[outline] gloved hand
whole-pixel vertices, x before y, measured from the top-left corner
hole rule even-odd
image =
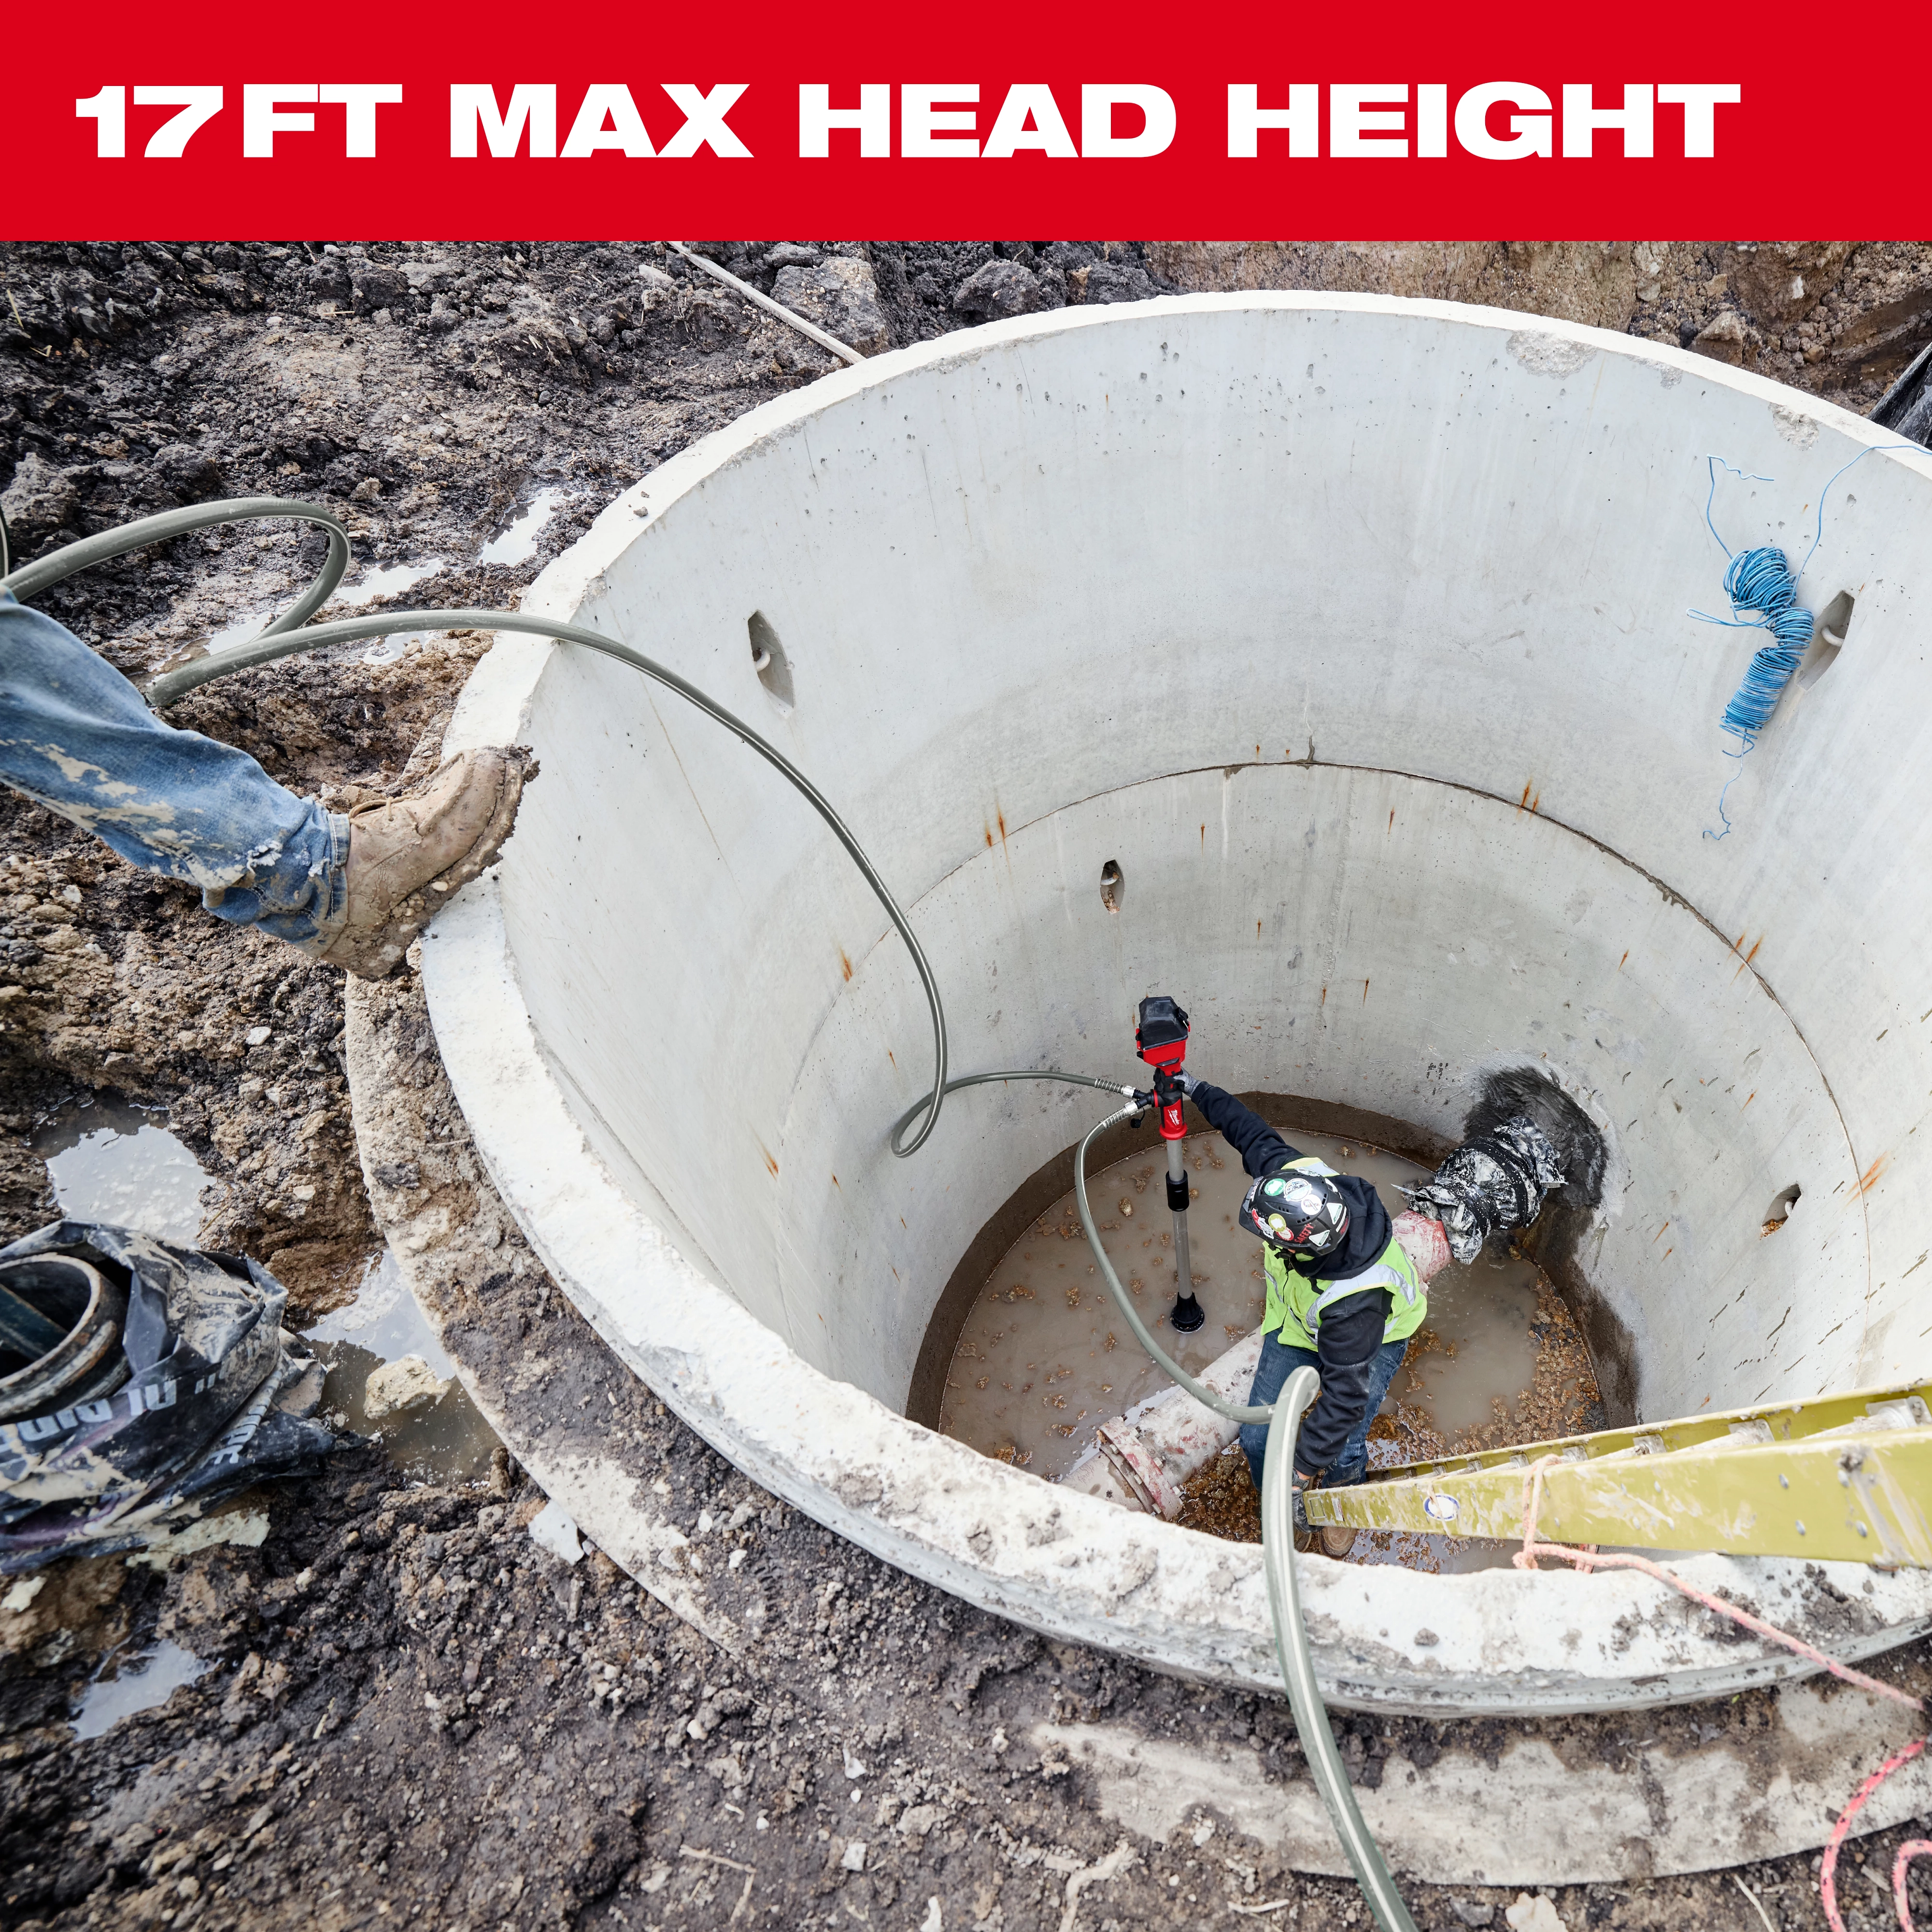
[[[1178,1077],[1184,1094],[1191,1098],[1197,1088],[1202,1083],[1198,1076],[1184,1069]]]
[[[1305,1494],[1308,1490],[1319,1486],[1320,1473],[1311,1474],[1297,1467],[1293,1470],[1292,1478],[1292,1498],[1293,1527],[1298,1532],[1312,1532],[1305,1511]]]

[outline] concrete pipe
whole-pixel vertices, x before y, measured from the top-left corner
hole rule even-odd
[[[1692,620],[1722,605],[1724,556],[1704,524],[1707,454],[1724,458],[1715,515],[1728,542],[1806,548],[1826,478],[1889,436],[1844,412],[1697,357],[1586,328],[1445,304],[1256,293],[1029,316],[873,359],[756,411],[628,489],[531,590],[525,607],[621,633],[756,721],[826,789],[901,895],[943,977],[958,1070],[1048,1064],[1130,1079],[1133,1004],[1150,989],[1181,995],[1196,1017],[1192,1062],[1226,1085],[1352,1111],[1442,1146],[1497,1069],[1540,1068],[1590,1113],[1611,1152],[1600,1202],[1568,1231],[1552,1267],[1585,1324],[1613,1416],[1660,1417],[1887,1382],[1932,1370],[1923,1304],[1932,907],[1921,888],[1932,457],[1875,452],[1832,491],[1801,601],[1850,600],[1840,650],[1808,665],[1741,766],[1717,724],[1759,634]],[[447,744],[527,741],[543,760],[504,862],[450,907],[424,946],[424,980],[453,1085],[502,1197],[577,1306],[660,1396],[755,1479],[890,1562],[1022,1623],[1182,1672],[1276,1688],[1258,1553],[1004,1467],[907,1419],[910,1388],[944,1288],[992,1210],[1078,1139],[1099,1097],[1028,1086],[961,1094],[920,1156],[892,1160],[885,1132],[929,1078],[928,1022],[908,960],[834,842],[776,777],[680,702],[591,653],[503,636],[471,679]],[[1414,1712],[1562,1712],[1703,1697],[1786,1675],[1784,1655],[1731,1640],[1643,1579],[1490,1571],[1446,1577],[1311,1561],[1305,1588],[1327,1696]],[[1709,1556],[1683,1569],[1852,1658],[1932,1622],[1932,1578]],[[621,1550],[623,1492],[576,1497],[586,1532]]]

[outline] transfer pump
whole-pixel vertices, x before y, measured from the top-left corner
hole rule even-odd
[[[1172,998],[1152,995],[1140,1002],[1136,1040],[1139,1057],[1154,1070],[1153,1092],[1160,1113],[1160,1132],[1167,1149],[1167,1200],[1172,1214],[1176,1266],[1176,1300],[1168,1317],[1171,1327],[1178,1334],[1192,1334],[1202,1328],[1205,1316],[1192,1291],[1187,1219],[1190,1190],[1183,1150],[1184,1088],[1180,1073],[1190,1029],[1188,1015]]]

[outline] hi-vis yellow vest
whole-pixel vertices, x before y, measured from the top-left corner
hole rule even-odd
[[[1406,1339],[1419,1328],[1426,1315],[1426,1295],[1414,1265],[1399,1242],[1392,1238],[1375,1264],[1354,1275],[1330,1280],[1312,1281],[1288,1268],[1276,1249],[1268,1244],[1264,1259],[1266,1306],[1262,1328],[1263,1335],[1277,1333],[1282,1346],[1316,1351],[1322,1316],[1328,1308],[1346,1297],[1375,1288],[1390,1291],[1393,1305],[1384,1334],[1384,1342]],[[1316,1158],[1309,1157],[1294,1160],[1286,1171],[1334,1176],[1336,1172]]]

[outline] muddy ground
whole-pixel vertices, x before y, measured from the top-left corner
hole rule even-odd
[[[164,1575],[112,1558],[58,1568],[25,1610],[0,1612],[0,1897],[6,1925],[844,1925],[1017,1932],[1232,1922],[1242,1906],[1274,1925],[1366,1923],[1349,1886],[1295,1876],[1230,1833],[1156,1844],[1108,1826],[1066,1760],[1024,1744],[1036,1724],[1126,1716],[1150,1733],[1255,1745],[1258,1777],[1306,1776],[1285,1705],[1184,1684],[1018,1630],[895,1574],[752,1488],[639,1390],[626,1393],[674,1492],[730,1498],[710,1533],[739,1548],[778,1612],[753,1652],[727,1656],[594,1556],[567,1568],[524,1533],[540,1499],[512,1464],[478,1490],[407,1484],[375,1449],[346,1449],[320,1478],[269,1493],[266,1541],[188,1556]],[[300,495],[346,515],[363,568],[430,566],[407,603],[503,604],[619,490],[688,442],[830,366],[823,353],[648,245],[96,245],[0,250],[0,504],[23,555],[154,509],[219,494]],[[46,1175],[22,1141],[53,1108],[92,1091],[161,1106],[215,1180],[203,1239],[262,1258],[310,1312],[343,1300],[378,1244],[348,1121],[340,982],[276,944],[210,920],[189,892],[145,878],[38,808],[0,794],[0,1234],[49,1218]],[[706,249],[868,352],[1028,309],[1216,286],[1343,287],[1491,302],[1680,342],[1864,410],[1932,331],[1932,248],[1917,244],[832,244],[708,243]],[[191,696],[172,717],[248,748],[290,787],[341,802],[395,790],[433,764],[448,706],[484,640],[456,637],[374,664],[362,645],[240,676]],[[40,601],[131,674],[159,667],[235,617],[286,601],[320,559],[320,540],[256,525],[183,541],[62,584]],[[1552,1900],[1564,1927],[1756,1926],[1760,1917],[1729,1876],[1558,1889]],[[103,1658],[160,1636],[210,1666],[164,1706],[77,1742],[66,1717]],[[1392,1751],[1420,1762],[1448,1732],[1408,1720],[1342,1718],[1352,1774],[1372,1783]],[[1774,1926],[1822,1923],[1810,1857],[1742,1873]],[[1888,1922],[1892,1832],[1860,1846],[1841,1887],[1854,1927]],[[1501,1925],[1514,1891],[1410,1887],[1423,1926]],[[487,566],[477,550],[544,488],[566,495],[526,560]],[[1657,1725],[1763,1721],[1754,1698]],[[1932,1660],[1914,1646],[1885,1670],[1922,1682]],[[574,1320],[532,1284],[530,1323]],[[1522,1726],[1458,1726],[1496,1748]]]

